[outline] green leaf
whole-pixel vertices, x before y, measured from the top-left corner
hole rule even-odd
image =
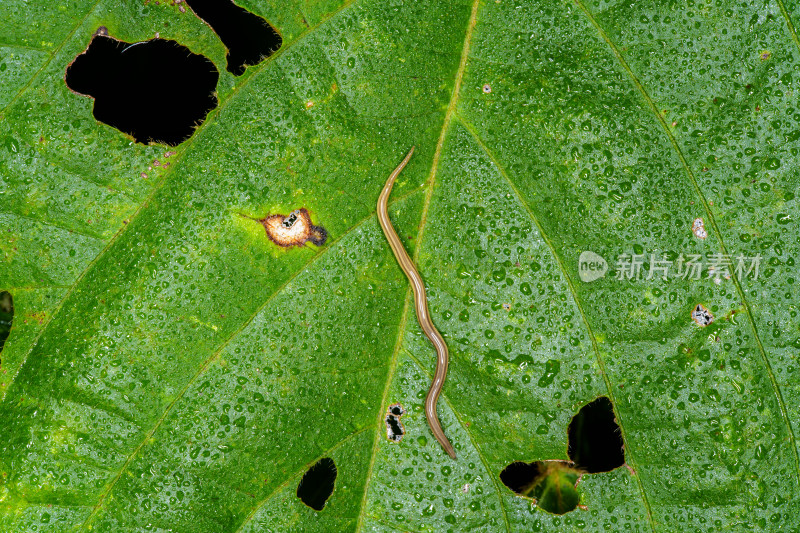
[[[14,319],[0,358],[0,531],[190,531],[194,532],[319,531],[694,531],[798,529],[800,384],[797,258],[800,45],[796,2],[457,1],[379,2],[241,0],[239,4],[269,21],[284,37],[281,50],[237,79],[225,70],[225,50],[212,30],[179,3],[111,0],[36,2],[4,0],[0,15],[0,288],[13,296]],[[144,146],[92,118],[92,101],[67,89],[63,73],[101,24],[113,37],[133,43],[160,34],[210,58],[220,71],[219,106],[169,158],[163,146]],[[498,474],[514,461],[568,460],[567,426],[580,408],[602,395],[612,402],[624,442],[626,466],[580,478],[580,507],[559,517],[503,486]],[[450,347],[450,372],[438,407],[442,424],[459,457],[452,462],[431,435],[422,408],[435,364],[435,353],[417,324],[409,287],[376,221],[375,204],[382,185],[412,144],[417,150],[392,191],[390,217],[426,282],[431,316]],[[253,219],[305,207],[329,235],[325,245],[279,249]],[[307,507],[296,495],[305,471],[325,457],[338,469],[333,492],[321,512]],[[386,439],[386,409],[402,403],[404,438],[398,443]],[[672,272],[695,254],[704,267],[697,279]],[[584,282],[578,260],[589,256],[606,275]],[[703,328],[691,318],[695,309],[707,309],[715,320]],[[760,259],[758,272],[736,269],[738,257]],[[721,254],[733,258],[729,271],[706,269]],[[165,98],[179,98],[153,76],[152,90]],[[625,264],[635,253],[644,266],[638,277]]]
[[[574,510],[579,502],[579,498],[575,486],[580,475],[567,467],[562,466],[562,462],[549,462],[550,470],[544,473],[542,478],[532,491],[539,507],[555,514],[561,515]]]

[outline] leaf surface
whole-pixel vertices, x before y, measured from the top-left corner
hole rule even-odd
[[[0,288],[12,294],[15,314],[0,366],[0,528],[4,531],[544,531],[793,530],[800,481],[797,286],[798,228],[798,18],[795,2],[485,2],[240,2],[281,31],[282,50],[236,79],[225,70],[225,50],[208,26],[177,5],[109,0],[37,3],[10,0],[0,6]],[[91,117],[92,100],[69,91],[63,72],[101,24],[114,37],[131,43],[161,35],[209,57],[220,71],[219,108],[168,158],[163,146],[143,146]],[[498,474],[513,461],[567,460],[567,426],[577,410],[601,395],[611,399],[625,445],[625,467],[580,478],[580,508],[560,516],[548,514],[502,485]],[[390,217],[426,282],[431,316],[449,344],[451,362],[438,413],[459,457],[450,461],[429,432],[422,408],[436,356],[417,324],[410,289],[378,226],[374,206],[385,179],[412,144],[417,151],[391,193]],[[304,208],[329,232],[326,244],[280,250],[251,218]],[[295,491],[307,468],[328,456],[338,469],[333,494],[321,512],[303,505]],[[697,255],[706,267],[720,256],[733,257],[729,272],[703,270],[697,280],[661,275],[654,264]],[[582,282],[578,258],[588,250],[606,259],[610,270],[598,280]],[[385,413],[398,401],[404,408],[402,442],[386,439]],[[625,255],[640,257],[643,270],[632,280],[624,277]],[[760,272],[735,271],[738,258],[760,258]],[[702,328],[690,316],[702,304],[716,319]],[[705,239],[692,232],[695,219],[703,219]],[[175,96],[154,77],[153,92]]]

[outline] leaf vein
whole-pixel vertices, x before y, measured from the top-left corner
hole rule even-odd
[[[453,405],[450,401],[446,393],[442,392],[441,398],[445,401],[470,441],[481,461],[494,487],[498,497],[505,525],[505,529],[509,533],[512,531],[509,520],[502,489],[498,481],[500,476],[495,476],[483,452],[474,437]],[[418,365],[421,371],[431,377],[429,370],[408,350],[404,350],[407,355]]]
[[[81,528],[85,528],[99,511],[108,495],[131,463],[148,441],[155,433],[175,406],[183,397],[193,383],[197,381],[220,355],[232,340],[248,326],[266,307],[276,297],[294,280],[307,270],[309,266],[319,259],[326,256],[338,243],[373,217],[376,213],[371,213],[359,221],[335,240],[325,249],[311,258],[271,294],[241,326],[233,332],[203,363],[199,369],[190,379],[168,405],[153,427],[145,436],[137,447],[128,457],[116,476],[105,489],[99,499],[92,514],[88,518]],[[418,191],[412,191],[402,197],[395,200],[395,204]]]
[[[268,501],[287,486],[291,481],[306,471],[320,460],[370,428],[370,426],[366,426],[355,431],[342,439],[334,445],[326,450],[315,458],[290,475],[282,482],[278,485],[263,499],[259,502],[236,530],[235,533],[240,533],[245,526],[249,523],[258,511]]]
[[[74,229],[67,226],[59,224],[49,220],[44,220],[31,215],[12,210],[0,211],[0,215],[9,215],[18,217],[41,224],[44,226],[50,227],[66,231],[73,234],[82,236],[91,239],[99,241],[104,241],[103,237],[97,234],[93,234]]]
[[[632,70],[616,45],[609,37],[592,14],[580,0],[574,0],[609,47],[617,60],[628,75],[648,107],[656,117],[666,135],[694,189],[702,204],[710,226],[718,241],[721,252],[725,255],[729,255],[723,240],[722,236],[708,202],[685,156],[662,114],[658,110],[654,102],[638,78]],[[754,335],[760,356],[765,368],[783,420],[787,430],[795,465],[795,479],[800,485],[800,457],[795,436],[784,400],[773,370],[760,337],[750,306],[747,301],[740,282],[733,271],[730,276],[736,288]]]
[[[458,100],[461,83],[466,66],[472,35],[476,22],[480,0],[474,0],[466,30],[459,66],[456,75],[453,90],[443,122],[442,127],[433,158],[430,173],[426,183],[428,188],[425,199],[417,237],[415,241],[417,243],[413,256],[413,262],[417,264],[422,244],[422,239],[428,211],[431,201],[435,177],[442,151],[445,137]],[[410,285],[407,290],[396,343],[387,375],[387,380],[381,403],[378,407],[378,421],[383,418],[383,406],[386,402],[394,374],[396,370],[398,355],[409,318],[410,301],[412,297],[412,289]],[[381,430],[380,423],[377,427],[364,490],[356,531],[360,531],[362,527],[369,488],[369,483],[377,453]]]
[[[100,259],[104,256],[126,229],[132,226],[133,222],[167,182],[170,177],[198,137],[200,132],[204,130],[214,117],[218,116],[222,109],[227,107],[255,75],[284,53],[286,49],[296,45],[306,36],[315,30],[320,26],[317,25],[298,36],[296,40],[282,48],[256,67],[252,75],[235,87],[223,102],[213,111],[209,113],[206,119],[182,145],[183,149],[176,156],[174,163],[161,177],[148,196],[128,219],[129,224],[121,226],[103,249],[86,267],[63,297],[54,308],[49,318],[31,344],[16,373],[9,381],[4,393],[0,398],[0,402],[4,401],[11,387],[24,366],[31,352],[54,318],[83,279]],[[354,3],[357,0],[349,0],[335,14],[340,12]],[[83,19],[85,21],[101,1],[98,0]],[[11,104],[11,102],[0,114],[0,119]],[[30,82],[27,87],[22,89],[15,99],[30,86]],[[79,24],[70,35],[77,31]],[[34,77],[38,76],[45,64]],[[69,36],[59,47],[63,46]]]
[[[52,50],[48,59],[31,77],[27,84],[20,89],[9,102],[0,112],[0,117],[4,117],[6,112],[18,99],[23,93],[27,91],[39,76],[49,65],[53,59],[64,46],[74,35],[77,31],[91,15],[100,3],[101,0],[96,0],[94,4],[87,10],[86,14],[73,28],[64,39],[56,48]]]
[[[800,40],[798,37],[796,30],[789,14],[782,0],[776,0],[780,10],[785,20],[792,39],[799,51],[800,49]]]
[[[473,137],[478,145],[482,149],[512,190],[520,203],[536,226],[539,234],[547,245],[570,291],[572,299],[575,303],[587,332],[606,387],[608,396],[611,401],[618,424],[622,433],[624,443],[626,432],[614,396],[613,388],[605,368],[605,364],[598,347],[596,337],[590,325],[579,299],[573,282],[560,256],[556,253],[556,249],[545,232],[543,227],[535,214],[494,154],[482,141],[471,125],[459,117],[460,122]],[[656,530],[650,504],[639,474],[630,446],[626,447],[629,463],[636,473],[635,477],[641,494],[649,524],[652,530]]]

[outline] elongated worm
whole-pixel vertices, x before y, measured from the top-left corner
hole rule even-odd
[[[387,202],[396,178],[404,168],[410,159],[414,151],[413,146],[403,160],[390,175],[380,195],[377,206],[378,218],[383,231],[398,262],[413,287],[416,313],[420,326],[435,348],[437,353],[437,362],[435,374],[425,401],[425,413],[432,433],[452,459],[456,458],[455,450],[443,431],[437,414],[436,405],[446,377],[449,357],[448,349],[444,340],[430,319],[425,289],[423,281],[393,228],[388,216]]]

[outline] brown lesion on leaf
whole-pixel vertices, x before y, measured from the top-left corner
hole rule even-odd
[[[287,215],[277,214],[268,215],[260,219],[245,216],[262,224],[270,240],[279,246],[286,248],[305,245],[307,241],[319,246],[324,245],[327,239],[327,231],[324,227],[313,225],[309,212],[306,208],[298,208]]]
[[[724,316],[724,320],[731,320],[736,314],[740,312],[740,310],[736,309],[732,309]]]

